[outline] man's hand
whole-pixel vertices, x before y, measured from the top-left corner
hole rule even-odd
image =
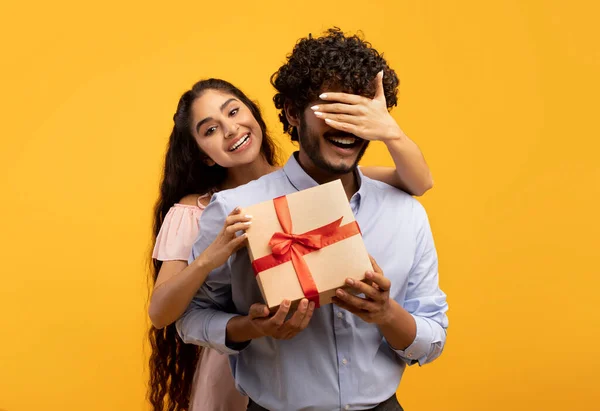
[[[391,285],[390,280],[384,276],[382,271],[374,259],[370,257],[375,272],[366,272],[366,282],[355,280],[350,278],[346,280],[346,284],[351,287],[359,294],[365,294],[365,299],[351,294],[341,289],[337,290],[333,302],[340,307],[356,315],[366,322],[380,325],[384,325],[390,322],[392,314],[390,307],[389,292]]]
[[[267,306],[263,304],[253,304],[250,308],[248,316],[250,326],[253,328],[254,333],[259,336],[269,336],[278,339],[290,339],[292,338],[307,327],[314,312],[315,302],[310,302],[306,299],[302,299],[299,304],[297,309],[293,315],[287,321],[286,318],[290,309],[290,301],[284,300],[277,311],[273,316],[269,317],[269,311]]]

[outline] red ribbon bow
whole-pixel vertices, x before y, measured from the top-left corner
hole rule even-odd
[[[276,232],[272,237],[269,244],[272,249],[273,254],[280,255],[284,255],[289,252],[291,247],[294,246],[308,248],[316,250],[324,247],[324,241],[329,235],[333,234],[340,225],[343,218],[339,218],[338,220],[312,231],[302,234],[290,234],[291,227],[282,226],[284,232]]]
[[[256,275],[261,272],[291,260],[306,299],[315,303],[315,307],[319,307],[319,293],[309,268],[302,256],[352,236],[361,233],[355,221],[340,227],[343,217],[328,224],[302,234],[293,234],[291,216],[286,196],[274,198],[273,202],[278,219],[283,231],[274,233],[269,242],[273,254],[255,260],[252,264]]]

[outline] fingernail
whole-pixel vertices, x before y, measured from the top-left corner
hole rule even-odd
[[[324,116],[323,115],[323,113],[321,112],[316,111],[315,113],[314,111],[315,116],[320,117]]]
[[[328,94],[324,93],[320,95],[319,98],[324,99],[328,98],[327,97],[327,95]]]
[[[301,306],[303,309],[307,308],[308,304],[308,300],[302,300],[301,305]]]
[[[327,118],[325,120],[326,123],[330,123],[333,121],[331,119]]]
[[[250,225],[253,223],[250,221],[246,222],[244,222],[242,223],[246,225]]]
[[[347,281],[346,282],[347,284],[352,286],[353,284],[354,286],[354,280],[353,280],[349,278],[345,280]]]
[[[240,207],[236,207],[233,211],[235,212],[239,212],[240,211]]]
[[[343,290],[339,289],[336,292],[337,295],[341,297],[343,297],[345,294]]]
[[[370,279],[371,278],[373,277],[373,273],[369,271],[367,272],[366,273],[366,277]]]
[[[285,308],[286,307],[289,307],[290,305],[290,301],[288,300],[284,300],[283,304]]]
[[[251,219],[252,218],[254,217],[251,215],[246,215],[243,217]]]
[[[315,303],[311,301],[309,304],[309,309],[312,309],[310,310],[314,309],[315,305]]]
[[[310,108],[315,111],[318,110],[319,110],[319,106],[317,105],[313,106]]]

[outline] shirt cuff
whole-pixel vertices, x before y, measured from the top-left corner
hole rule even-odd
[[[212,312],[210,317],[206,318],[204,329],[201,331],[204,338],[199,338],[191,333],[185,334],[184,342],[199,345],[206,345],[224,354],[230,355],[237,354],[249,344],[235,344],[234,348],[230,347],[226,344],[226,327],[228,322],[234,317],[240,316],[237,314],[232,314],[214,310],[211,310]]]
[[[428,321],[420,317],[413,315],[416,325],[416,336],[411,345],[404,350],[397,350],[392,348],[399,356],[403,358],[408,365],[412,365],[418,362],[421,366],[426,362],[428,354],[431,348],[431,342],[433,339],[433,331],[431,326]]]

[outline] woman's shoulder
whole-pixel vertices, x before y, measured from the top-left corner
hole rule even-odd
[[[207,206],[210,201],[211,196],[207,193],[208,194],[191,194],[184,197],[175,204],[174,207],[193,207],[202,210]]]
[[[197,236],[199,229],[199,222],[202,212],[210,199],[210,195],[204,195],[192,194],[184,197],[177,203],[172,206],[163,221],[161,227],[157,236],[153,253],[153,258],[163,261],[174,260],[187,260],[192,246]]]

